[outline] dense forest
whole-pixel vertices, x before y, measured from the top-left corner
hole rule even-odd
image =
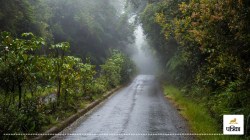
[[[9,2],[1,1],[0,17],[1,25],[0,31],[7,31],[16,37],[20,37],[22,33],[31,32],[38,36],[42,37],[46,40],[48,44],[63,42],[68,41],[71,45],[71,54],[77,55],[79,57],[90,55],[93,63],[98,64],[103,63],[106,57],[108,56],[110,48],[115,48],[119,47],[121,50],[126,45],[125,42],[131,42],[133,39],[133,26],[128,24],[127,17],[128,19],[127,13],[121,13],[113,1],[100,1],[100,2],[84,0],[74,0],[70,1],[66,0],[23,0],[19,1],[11,0]],[[44,49],[43,52],[46,54],[48,50]]]
[[[72,114],[76,113],[78,109],[83,108],[91,102],[101,97],[107,91],[129,81],[136,72],[136,67],[127,54],[129,45],[134,41],[134,25],[127,20],[134,14],[138,15],[137,23],[141,24],[154,54],[158,57],[162,70],[158,75],[162,81],[177,85],[187,98],[193,101],[201,103],[208,110],[210,115],[221,124],[223,114],[244,114],[246,120],[250,113],[250,33],[250,2],[246,0],[126,0],[122,1],[110,0],[101,1],[91,0],[0,0],[0,6],[0,127],[0,140],[4,133],[32,133],[43,132]],[[5,136],[4,139],[21,138],[13,136]],[[125,6],[125,10],[121,12],[121,6]]]
[[[141,13],[140,17],[143,27],[152,46],[158,53],[161,58],[161,62],[165,67],[162,73],[168,82],[179,86],[187,97],[203,104],[207,107],[211,115],[221,123],[223,114],[245,114],[245,120],[250,113],[250,98],[249,94],[250,78],[250,26],[250,2],[246,0],[160,0],[157,1],[149,1],[146,7]]]
[[[0,80],[0,138],[7,133],[32,133],[43,132],[64,119],[68,117],[93,101],[103,96],[104,92],[129,81],[135,72],[135,67],[133,63],[129,58],[127,54],[123,53],[127,44],[133,42],[133,25],[128,22],[128,17],[127,12],[118,11],[119,8],[115,2],[111,1],[67,0],[19,0],[21,1],[12,0],[6,1],[0,0]],[[22,137],[6,136],[3,139],[21,138]]]

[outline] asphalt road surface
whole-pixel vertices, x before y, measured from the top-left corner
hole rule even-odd
[[[189,133],[185,120],[181,117],[176,109],[165,99],[157,81],[154,76],[150,75],[138,75],[134,80],[129,86],[118,91],[104,103],[98,106],[85,116],[82,117],[75,122],[70,126],[60,133],[72,134],[73,135],[61,136],[53,137],[52,139],[70,139],[103,140],[111,140],[122,139],[126,140],[129,139],[136,140],[167,139],[171,140],[194,139],[188,136],[170,135],[167,134],[172,134]]]

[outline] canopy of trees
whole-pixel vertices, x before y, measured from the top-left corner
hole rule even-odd
[[[87,55],[91,56],[93,63],[98,64],[102,64],[107,56],[108,56],[110,48],[117,48],[122,49],[126,46],[126,42],[132,42],[133,26],[128,23],[127,18],[128,18],[126,13],[120,13],[116,8],[111,0],[102,1],[90,0],[38,0],[24,0],[18,1],[14,0],[6,1],[1,0],[0,3],[0,31],[6,31],[11,32],[14,36],[18,37],[25,32],[31,32],[48,40],[48,43],[57,43],[66,41],[71,44],[71,53],[82,58]]]
[[[162,62],[166,67],[164,72],[167,79],[172,82],[185,87],[187,94],[194,98],[198,98],[200,101],[205,102],[211,113],[215,117],[220,121],[222,114],[243,114],[248,115],[250,112],[250,98],[249,94],[250,78],[250,30],[250,2],[247,0],[197,0],[164,0],[156,2],[149,3],[142,13],[141,18],[145,32],[150,40],[152,45],[158,52],[162,58]]]

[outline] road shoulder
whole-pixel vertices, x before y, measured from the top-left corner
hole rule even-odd
[[[33,138],[35,140],[41,140],[48,139],[52,137],[56,134],[60,133],[62,131],[70,125],[76,121],[81,117],[85,115],[93,109],[104,102],[110,97],[125,86],[126,85],[121,85],[123,86],[119,86],[109,91],[103,95],[100,99],[96,100],[88,105],[88,106],[82,109],[81,109],[76,113],[72,115],[63,121],[59,123],[55,126],[51,128],[42,134],[37,137]]]

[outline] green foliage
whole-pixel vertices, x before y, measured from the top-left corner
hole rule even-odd
[[[84,59],[87,55],[91,55],[94,64],[102,64],[105,59],[109,56],[109,49],[117,48],[121,49],[127,46],[125,42],[132,41],[133,31],[133,27],[128,22],[128,18],[127,13],[122,14],[117,12],[117,10],[112,1],[99,1],[95,0],[91,1],[87,0],[70,0],[72,1],[64,0],[11,0],[0,2],[0,32],[5,31],[11,32],[16,37],[20,37],[19,35],[24,32],[31,32],[48,40],[48,44],[52,44],[66,41],[71,44],[71,54],[76,55]],[[48,49],[44,48],[42,53],[49,53]]]
[[[95,66],[94,66],[89,63],[85,63],[87,64],[83,64],[79,65],[81,78],[80,81],[81,79],[80,83],[82,83],[83,93],[84,96],[89,98],[94,95],[100,93],[98,94],[103,93],[102,87],[101,87],[100,83],[96,82],[94,78],[95,74],[96,76]]]
[[[216,119],[209,113],[209,109],[205,107],[203,102],[199,102],[197,103],[194,99],[187,95],[175,86],[168,84],[167,83],[164,87],[164,93],[167,98],[171,100],[177,108],[179,108],[180,112],[188,121],[191,127],[191,130],[195,133],[216,133],[220,134],[222,126],[219,126],[217,121],[215,120],[217,119],[221,120],[221,117]],[[196,137],[199,139],[206,140],[216,139],[217,140],[237,140],[241,139],[240,136],[227,136],[223,135],[217,136],[203,136],[201,135]],[[229,113],[227,109],[223,108],[221,108],[223,112],[219,112],[222,113]],[[217,107],[220,107],[221,101],[221,99],[218,99],[217,105]],[[215,106],[209,106],[213,108]]]
[[[250,3],[245,0],[236,1],[232,0],[217,1],[219,0],[192,0],[188,1],[184,0],[179,1],[171,0],[165,0],[160,2],[152,3],[147,6],[142,14],[142,18],[143,27],[155,47],[163,49],[157,49],[163,57],[163,61],[166,65],[165,75],[173,83],[184,86],[187,94],[199,99],[207,105],[211,114],[219,121],[222,114],[243,114],[248,115],[250,112],[249,107],[250,99],[247,95],[249,92],[249,85],[250,81],[249,68],[250,65],[249,60],[250,53],[249,48],[250,36],[249,19]],[[174,40],[176,43],[173,50],[166,44]],[[159,41],[154,38],[164,37]]]
[[[1,88],[5,90],[6,94],[9,92],[15,93],[15,87],[18,88],[19,100],[19,107],[20,109],[21,105],[23,85],[30,85],[30,90],[31,88],[32,82],[36,82],[36,74],[39,73],[37,67],[38,56],[34,54],[35,50],[41,47],[44,43],[43,39],[35,37],[32,33],[26,33],[22,34],[23,37],[28,39],[13,39],[10,34],[6,32],[2,32],[1,35],[1,60],[2,60],[0,65],[2,66],[0,72],[1,78],[6,80],[4,80],[1,84]]]
[[[109,54],[108,50],[111,48],[122,48],[127,46],[124,42],[129,41],[134,32],[128,22],[128,16],[123,15],[118,13],[112,3],[108,1],[104,2],[103,1],[75,0],[47,0],[46,2],[48,6],[51,10],[52,15],[48,22],[50,28],[54,38],[54,42],[60,42],[66,40],[70,42],[71,46],[71,50],[72,54],[77,55],[83,59],[88,55],[90,55],[94,58],[91,58],[94,64],[99,64],[103,63],[103,60],[107,58]]]
[[[135,67],[132,62],[128,57],[122,54],[122,53],[115,50],[115,51],[112,52],[112,56],[106,60],[105,64],[100,66],[102,70],[101,73],[102,74],[101,77],[106,80],[106,85],[110,88],[116,87],[116,86],[120,84],[128,81],[134,73],[135,71]]]
[[[144,10],[140,17],[145,33],[150,40],[149,40],[150,42],[149,43],[153,46],[155,46],[155,49],[161,58],[165,61],[169,60],[176,50],[176,44],[174,40],[173,39],[169,39],[172,41],[166,42],[163,34],[162,33],[162,27],[156,22],[155,17],[155,13],[159,12],[161,9],[161,5],[155,4],[149,4]]]
[[[3,133],[24,133],[41,132],[73,113],[97,97],[101,97],[103,93],[111,88],[128,81],[132,76],[134,70],[134,66],[129,58],[119,52],[108,58],[111,54],[110,49],[114,48],[123,49],[127,46],[126,42],[133,42],[133,26],[129,24],[127,19],[129,18],[127,13],[119,14],[111,1],[67,0],[11,0],[0,2],[0,87],[0,140]],[[101,68],[92,64],[100,65],[104,63],[105,59],[108,59],[103,66],[102,72],[96,71]],[[8,140],[16,137],[4,137]],[[89,57],[85,60],[88,55]]]
[[[73,56],[69,56],[70,45],[66,42],[56,44],[49,47],[50,53],[46,55],[39,54],[41,47],[45,48],[46,46],[44,39],[37,37],[31,33],[23,33],[21,38],[14,38],[9,32],[2,32],[0,38],[0,76],[1,80],[0,85],[0,115],[1,121],[0,136],[4,133],[33,133],[42,131],[44,127],[58,121],[65,119],[65,116],[69,115],[77,111],[81,107],[82,102],[87,102],[101,96],[105,91],[117,86],[128,81],[133,76],[135,67],[130,59],[119,51],[113,51],[112,55],[106,60],[105,64],[101,66],[101,72],[97,73],[94,65],[92,65],[89,58],[86,59],[86,63],[83,63],[81,59]],[[44,94],[45,91],[52,92]],[[10,137],[4,137],[7,139]],[[45,90],[49,88],[50,90]]]

